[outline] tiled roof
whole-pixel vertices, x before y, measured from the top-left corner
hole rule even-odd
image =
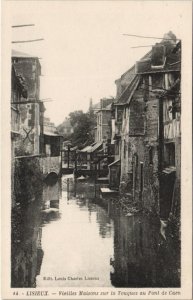
[[[139,83],[139,76],[136,75],[132,82],[130,83],[121,95],[118,100],[115,104],[116,105],[123,105],[130,102],[130,100],[133,94]]]

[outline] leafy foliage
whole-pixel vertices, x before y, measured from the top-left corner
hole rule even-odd
[[[69,119],[71,124],[73,128],[73,132],[68,138],[74,146],[78,146],[80,148],[92,143],[93,143],[94,139],[94,129],[96,122],[94,113],[91,111],[84,113],[83,111],[79,110],[80,111],[75,111],[70,113],[69,115]],[[60,133],[62,133],[62,124],[57,127],[60,127]]]

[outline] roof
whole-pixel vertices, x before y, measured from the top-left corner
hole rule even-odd
[[[91,153],[95,151],[100,147],[102,146],[102,142],[98,142],[100,143],[95,143],[91,145],[87,146],[81,150],[80,151],[80,152],[84,152]]]
[[[111,103],[105,107],[104,110],[111,110],[112,103]]]
[[[95,110],[99,110],[100,108],[100,102],[99,102],[95,104],[93,104],[92,109]]]
[[[133,66],[128,70],[121,75],[121,77],[116,80],[115,81],[116,84],[118,82],[125,77],[127,76],[125,75],[128,75],[128,79],[130,79],[130,83],[132,81],[135,75],[134,76],[135,70],[135,65]]]
[[[114,102],[111,103],[105,107],[103,108],[98,109],[96,112],[97,113],[101,111],[110,111],[111,109],[112,103]]]
[[[97,103],[92,106],[93,111],[97,112],[103,110],[111,110],[111,106],[114,101],[114,100],[113,96],[112,98],[103,98],[99,100],[101,101]]]
[[[134,64],[131,68],[124,73],[123,73],[119,79],[115,80],[115,83],[121,84],[120,83],[122,80],[122,85],[126,86],[125,87],[125,88],[122,93],[121,96],[120,94],[117,100],[118,100],[125,91],[130,83],[133,81],[136,75],[135,65]],[[143,60],[147,59],[151,57],[151,52],[153,51],[150,51],[144,55],[141,60]]]
[[[159,43],[152,47],[151,56],[147,59],[141,59],[140,61],[136,62],[136,73],[139,74],[143,74],[156,73],[165,72],[180,71],[181,69],[181,55],[179,49],[179,44],[172,48],[166,44]],[[177,49],[177,51],[174,50]],[[157,67],[156,65],[157,62]]]
[[[22,52],[12,49],[12,57],[16,57],[27,58],[39,58],[36,56],[32,55]]]
[[[95,151],[102,146],[103,143],[102,142],[98,142],[100,143],[96,143],[91,149],[89,149],[88,153],[91,153]]]
[[[130,102],[130,100],[139,83],[140,78],[139,76],[135,76],[135,78],[133,80],[127,87],[121,95],[115,104],[116,105],[123,105]]]

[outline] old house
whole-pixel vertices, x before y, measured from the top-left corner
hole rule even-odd
[[[120,128],[118,137],[121,163],[120,192],[126,192],[136,202],[149,210],[157,212],[163,218],[167,219],[174,200],[174,195],[180,193],[173,190],[179,191],[180,171],[180,124],[179,101],[180,67],[180,58],[179,49],[176,50],[177,45],[176,40],[173,34],[169,33],[160,43],[155,45],[149,53],[136,63],[134,77],[120,96],[115,104],[116,108],[116,115],[121,110],[120,124]],[[170,92],[171,88],[179,90],[176,92]]]
[[[42,169],[39,158],[43,153],[44,148],[43,131],[43,117],[45,109],[43,102],[39,98],[40,81],[41,67],[38,58],[16,51],[12,51],[12,59],[11,64],[12,68],[11,77],[11,127],[12,149],[12,171],[11,175],[12,185],[12,207],[15,208],[16,202],[22,202],[21,193],[25,193],[26,189],[31,188],[30,192],[26,195],[25,202],[30,201],[34,198],[35,190],[34,188],[41,189],[40,184],[42,173]],[[23,181],[19,180],[23,175]],[[33,176],[36,172],[37,176]]]
[[[77,161],[79,169],[84,169],[92,171],[97,171],[97,175],[103,174],[107,175],[108,171],[108,163],[112,161],[112,157],[110,154],[110,148],[111,126],[111,106],[114,98],[107,99],[109,98],[104,98],[96,105],[92,105],[93,117],[96,117],[95,138],[95,142],[85,147],[78,152]]]
[[[143,78],[144,84],[144,97],[146,104],[146,123],[144,167],[143,200],[145,206],[149,207],[154,203],[156,211],[160,213],[160,217],[167,220],[173,205],[176,203],[175,196],[180,197],[180,110],[179,112],[181,61],[180,44],[173,33],[170,32],[164,36],[162,41],[153,46],[150,58],[145,61],[138,62],[136,65],[136,72]],[[147,94],[145,94],[147,89]]]
[[[100,106],[98,110],[96,112],[97,125],[96,128],[96,142],[104,141],[108,141],[106,140],[110,139],[111,131],[111,105],[113,101],[113,99],[109,99],[104,98],[100,100]]]
[[[44,118],[44,129],[43,136],[44,146],[41,161],[44,176],[51,175],[49,174],[53,175],[56,179],[61,172],[61,153],[63,138],[58,132],[56,127],[53,122],[51,122],[49,118]]]
[[[172,210],[179,210],[180,184],[180,73],[180,43],[177,43],[175,36],[171,32],[164,36],[162,41],[158,43],[140,60],[132,68],[122,75],[120,79],[116,81],[117,87],[117,94],[116,101],[113,105],[112,114],[112,141],[115,145],[115,161],[109,165],[110,173],[110,188],[119,187],[120,192],[126,193],[130,199],[147,209],[159,213],[162,219],[167,219]]]
[[[21,75],[19,77],[16,72],[14,66],[12,66],[11,77],[11,130],[12,150],[12,157],[16,156],[15,155],[15,152],[16,142],[20,136],[20,112],[19,108],[22,101],[26,101],[28,95],[27,90],[27,88],[25,80]]]
[[[114,160],[113,162],[109,164],[109,184],[110,188],[115,189],[119,189],[121,176],[121,142],[122,126],[124,114],[124,104],[121,100],[123,96],[124,95],[128,85],[132,82],[135,77],[135,68],[133,67],[126,72],[117,80],[115,81],[117,89],[116,99],[112,106],[111,115],[111,144],[114,145]]]
[[[59,134],[56,127],[53,122],[50,122],[50,119],[44,117],[44,154],[47,156],[60,156],[60,152],[62,144],[62,136],[60,135]]]
[[[12,202],[13,207],[15,204],[14,194],[13,192],[14,182],[15,162],[15,158],[18,141],[20,140],[20,108],[20,102],[22,101],[26,101],[27,95],[27,88],[25,80],[22,76],[18,76],[16,73],[15,69],[12,65],[11,74],[11,167],[12,174],[11,178]]]
[[[28,92],[27,97],[19,102],[20,126],[19,130],[20,134],[20,142],[18,142],[16,155],[40,155],[43,151],[43,116],[45,108],[43,102],[39,100],[40,88],[40,84],[41,66],[38,57],[34,57],[30,55],[13,50],[12,53],[12,66],[14,69],[17,76],[21,78],[25,78],[26,87]]]
[[[173,70],[165,74],[165,89],[159,97],[159,105],[160,109],[159,118],[159,136],[160,146],[159,150],[160,174],[160,214],[163,219],[168,219],[168,215],[172,219],[179,220],[180,214],[180,198],[181,184],[180,180],[181,176],[181,89],[180,85],[181,53],[181,42],[178,42],[171,52],[170,55],[173,61],[169,63]]]
[[[79,168],[81,168],[90,171],[88,174],[93,174],[92,170],[93,171],[95,171],[98,167],[101,168],[98,165],[98,152],[102,150],[103,144],[102,142],[94,142],[94,143],[85,147],[79,151],[78,156],[78,162]]]
[[[114,158],[114,146],[111,142],[111,118],[112,114],[111,112],[112,104],[114,100],[113,98],[107,99],[108,98],[104,98],[100,100],[100,106],[96,112],[96,120],[97,124],[96,128],[95,141],[98,142],[102,142],[103,146],[104,147],[100,150],[100,154],[98,151],[98,164],[97,168],[100,169],[108,169],[108,165],[113,162]]]

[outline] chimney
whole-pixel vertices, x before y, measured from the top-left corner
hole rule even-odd
[[[176,35],[171,31],[167,32],[169,33],[164,34],[164,39],[163,37],[162,43],[167,43],[168,44],[169,43],[175,46],[176,44]]]

